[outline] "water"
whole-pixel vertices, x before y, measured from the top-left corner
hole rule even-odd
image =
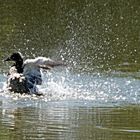
[[[4,139],[60,139],[64,139],[68,140],[75,139],[81,140],[88,139],[101,139],[106,140],[110,139],[117,140],[118,138],[132,140],[132,139],[137,140],[139,139],[139,109],[137,106],[133,107],[122,107],[117,108],[99,107],[76,105],[71,106],[72,102],[68,103],[62,102],[50,102],[46,104],[39,105],[39,103],[33,103],[37,105],[32,106],[20,107],[15,109],[7,108],[4,109],[1,114],[1,138]],[[128,119],[128,114],[129,116],[132,119]]]
[[[34,140],[49,139],[55,140],[59,139],[70,140],[119,140],[140,140],[140,111],[139,107],[140,103],[140,46],[139,48],[140,40],[139,36],[140,26],[140,9],[140,0],[116,0],[112,1],[108,0],[87,0],[83,1],[79,0],[56,0],[58,1],[50,0],[41,1],[35,0],[26,1],[24,0],[14,2],[12,1],[0,1],[0,60],[2,60],[14,51],[19,51],[23,54],[24,58],[34,58],[37,56],[44,56],[63,61],[68,64],[66,68],[57,68],[43,74],[43,84],[37,88],[45,95],[43,97],[39,97],[26,95],[12,94],[5,90],[6,74],[11,63],[0,62],[0,140]]]
[[[6,91],[2,91],[0,94],[0,113],[1,111],[0,120],[0,137],[5,140],[14,139],[69,139],[67,140],[76,139],[82,140],[89,139],[116,140],[119,138],[125,140],[138,140],[140,137],[140,125],[139,121],[140,109],[139,111],[140,95],[139,93],[140,89],[140,81],[129,74],[130,76],[125,76],[121,73],[112,73],[111,76],[108,74],[104,74],[94,73],[93,75],[77,74],[70,71],[66,69],[62,70],[57,69],[43,75],[44,83],[38,88],[44,95],[43,97],[39,97],[27,95],[12,94]],[[2,87],[6,79],[2,74],[1,76],[1,82],[0,86]]]

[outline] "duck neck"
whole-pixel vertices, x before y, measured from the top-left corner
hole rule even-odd
[[[18,73],[23,73],[23,60],[18,60],[20,61],[16,61],[14,65],[16,68]]]

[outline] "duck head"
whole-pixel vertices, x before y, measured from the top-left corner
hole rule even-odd
[[[23,61],[23,58],[20,52],[16,52],[18,53],[14,53],[9,57],[4,60],[6,61],[15,61],[13,62]]]
[[[11,66],[15,66],[17,70],[18,73],[22,73],[23,71],[23,58],[20,52],[15,52],[17,53],[10,54],[12,55],[4,60],[7,61],[14,61],[14,65]]]

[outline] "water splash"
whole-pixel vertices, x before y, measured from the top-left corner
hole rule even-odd
[[[54,70],[54,71],[43,76],[45,81],[43,85],[39,88],[45,93],[47,101],[48,100],[87,100],[100,103],[113,103],[111,104],[118,103],[132,103],[136,104],[140,103],[140,98],[139,93],[140,89],[139,84],[140,86],[140,81],[135,79],[131,77],[121,77],[109,76],[98,73],[88,74],[81,74],[73,73],[67,70],[61,71],[63,72],[58,72]]]
[[[93,103],[104,104],[108,103],[111,104],[139,104],[140,102],[140,89],[139,84],[140,86],[140,81],[131,77],[124,77],[110,76],[98,73],[88,74],[82,73],[80,74],[72,72],[67,69],[63,70],[61,69],[57,70],[53,69],[55,70],[45,73],[43,73],[43,85],[42,85],[38,87],[40,92],[41,92],[45,95],[44,96],[40,98],[42,100],[46,102],[50,101],[73,100],[92,101]],[[20,96],[21,95],[13,95],[13,100],[18,100]],[[3,84],[6,79],[5,78],[1,79],[0,87],[1,85],[1,87],[5,84]],[[3,92],[2,94],[6,96],[11,96],[11,94],[6,94]],[[26,98],[31,98],[31,96],[23,96]],[[32,99],[37,99],[37,97],[33,96]]]

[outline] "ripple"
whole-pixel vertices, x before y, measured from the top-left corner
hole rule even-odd
[[[122,132],[136,133],[140,133],[140,130],[130,129],[123,129],[111,128],[100,126],[96,126],[97,130],[98,129],[109,131]]]

